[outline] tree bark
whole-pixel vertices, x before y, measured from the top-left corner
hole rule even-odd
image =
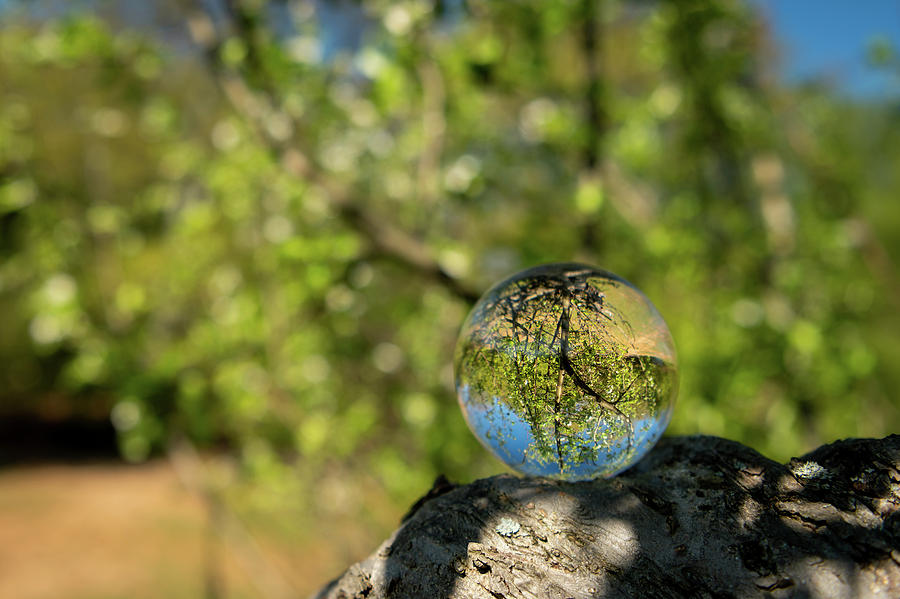
[[[715,437],[697,436],[665,439],[631,470],[611,479],[574,483],[501,475],[457,487],[440,478],[433,489],[413,507],[398,530],[368,558],[352,567],[316,595],[317,599],[443,598],[554,598],[699,597],[900,598],[900,435],[879,440],[853,439],[829,444],[783,466],[740,444]]]

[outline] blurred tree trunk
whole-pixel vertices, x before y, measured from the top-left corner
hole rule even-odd
[[[782,466],[746,447],[720,438],[699,436],[665,439],[635,468],[613,479],[578,483],[563,483],[502,475],[455,487],[442,479],[411,510],[402,526],[367,559],[355,565],[318,593],[317,598],[398,598],[739,597],[900,597],[900,435],[878,440],[861,439],[835,442]]]

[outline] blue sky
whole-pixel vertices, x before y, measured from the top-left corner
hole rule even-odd
[[[890,40],[895,47],[900,47],[900,0],[865,0],[854,2],[830,0],[750,0],[768,17],[781,51],[781,72],[788,81],[796,81],[823,76],[854,96],[870,97],[898,91],[897,78],[867,66],[865,58],[868,45],[876,35]]]

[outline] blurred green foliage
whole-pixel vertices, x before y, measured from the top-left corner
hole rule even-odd
[[[670,433],[708,433],[734,438],[780,460],[837,437],[885,435],[900,428],[895,389],[900,388],[899,281],[894,261],[900,250],[900,116],[895,99],[852,101],[823,86],[788,86],[774,76],[772,40],[756,15],[740,1],[724,0],[518,3],[470,0],[460,14],[449,14],[450,3],[368,1],[358,6],[365,23],[361,48],[322,57],[322,31],[313,2],[234,1],[230,13],[206,15],[190,3],[179,4],[194,41],[166,46],[160,39],[85,15],[4,19],[0,38],[0,410],[111,415],[126,459],[141,460],[185,436],[201,447],[228,447],[241,457],[245,472],[279,486],[292,479],[313,484],[335,467],[370,473],[400,498],[420,494],[438,471],[463,480],[501,469],[469,434],[454,398],[451,362],[455,338],[474,296],[512,271],[544,261],[579,260],[613,271],[644,289],[669,322],[678,347],[683,382]]]

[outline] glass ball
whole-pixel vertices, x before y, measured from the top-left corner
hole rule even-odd
[[[641,291],[617,275],[582,264],[562,263],[534,267],[511,276],[486,292],[473,308],[461,330],[455,354],[455,376],[458,400],[470,429],[487,449],[515,470],[523,474],[567,480],[584,480],[615,475],[638,461],[659,440],[671,417],[678,387],[677,364],[673,339],[661,315]]]

